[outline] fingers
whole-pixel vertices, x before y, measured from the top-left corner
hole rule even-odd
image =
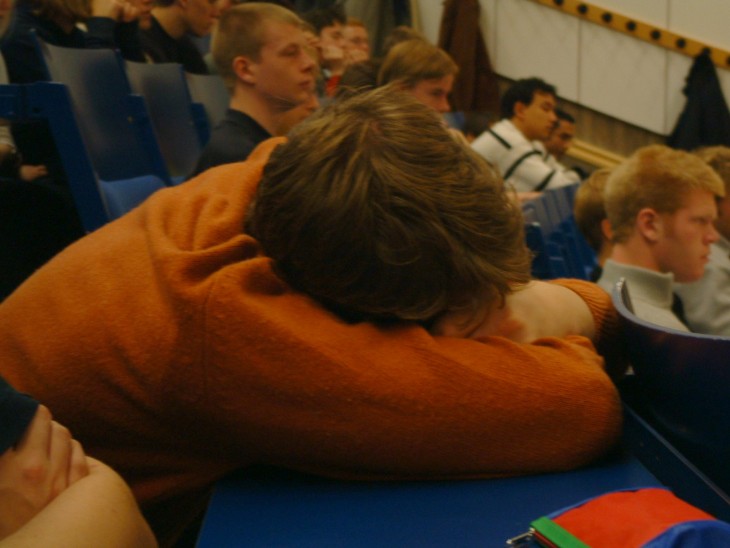
[[[51,497],[53,498],[65,489],[69,484],[69,473],[71,465],[72,449],[72,440],[70,432],[67,428],[53,421],[52,432],[50,437],[49,458],[51,486]]]
[[[90,471],[89,460],[86,456],[82,446],[78,441],[72,440],[72,444],[70,464],[68,475],[68,484],[71,485],[76,481],[88,475]]]
[[[44,458],[48,450],[48,444],[52,427],[52,416],[48,408],[43,405],[39,405],[37,410],[26,431],[21,439],[16,445],[16,451],[27,453],[37,452],[40,457]]]

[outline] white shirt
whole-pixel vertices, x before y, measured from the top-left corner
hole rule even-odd
[[[528,141],[517,127],[509,119],[503,119],[479,136],[471,145],[474,150],[482,156],[499,171],[506,183],[512,185],[517,192],[525,192],[538,191],[565,186],[579,182],[580,178],[576,173],[551,166],[544,159],[542,153],[532,142]]]

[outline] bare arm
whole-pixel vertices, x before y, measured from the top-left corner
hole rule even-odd
[[[156,540],[142,516],[130,489],[118,474],[102,463],[93,459],[88,459],[90,474],[72,485],[57,497],[32,520],[14,534],[0,542],[0,546],[11,548],[45,546],[73,546],[78,548],[103,546],[113,548],[157,546]]]
[[[432,330],[433,334],[476,339],[493,335],[505,337],[516,342],[529,343],[543,337],[564,337],[568,335],[581,335],[593,340],[596,334],[594,319],[587,304],[574,292],[562,286],[545,282],[533,281],[513,293],[507,297],[504,306],[489,312],[480,323],[467,323],[462,315],[448,315],[440,319]]]
[[[39,407],[26,432],[15,448],[10,449],[0,456],[0,539],[12,533],[29,521],[70,485],[87,475],[88,469],[83,451],[79,443],[71,438],[69,430],[52,420],[51,412],[44,406]]]

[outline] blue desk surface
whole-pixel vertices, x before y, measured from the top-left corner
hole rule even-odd
[[[455,546],[502,547],[507,539],[526,531],[532,520],[568,505],[605,492],[626,487],[659,485],[658,481],[635,457],[619,456],[607,463],[572,472],[504,479],[431,482],[344,482],[278,470],[240,473],[219,484],[209,507],[198,542],[198,548],[238,546],[295,546],[299,547],[358,546]]]

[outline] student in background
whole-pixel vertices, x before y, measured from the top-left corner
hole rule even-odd
[[[215,21],[219,17],[217,0],[157,0],[152,12],[150,26],[141,32],[142,44],[145,56],[153,63],[181,63],[185,71],[196,74],[208,74],[208,70],[202,55],[190,36],[202,37],[210,34]]]
[[[284,126],[290,127],[288,118],[306,113],[317,102],[314,96],[314,76],[315,62],[311,57],[301,21],[295,13],[278,5],[266,3],[247,3],[233,7],[221,16],[211,50],[219,72],[231,93],[230,105],[223,120],[211,133],[211,137],[200,157],[195,170],[196,174],[217,165],[245,160],[257,144],[281,132]],[[299,109],[293,114],[287,114],[294,109]]]
[[[512,185],[518,193],[540,192],[548,188],[554,188],[578,182],[580,178],[576,173],[552,166],[546,162],[540,149],[534,145],[534,141],[544,141],[549,137],[556,123],[556,88],[538,78],[529,78],[514,82],[501,98],[501,120],[482,134],[471,144],[472,148],[497,169],[508,184]]]
[[[720,236],[712,245],[708,263],[704,274],[700,280],[678,286],[675,290],[683,301],[685,315],[689,326],[693,332],[725,336],[730,336],[730,148],[725,146],[714,146],[700,149],[694,152],[698,157],[706,162],[720,177],[724,184],[725,196],[718,200],[718,216],[714,224]]]
[[[610,294],[621,277],[626,279],[634,311],[638,317],[656,324],[684,331],[689,330],[683,321],[679,303],[673,294],[674,282],[686,283],[697,281],[702,277],[709,258],[711,245],[720,239],[714,223],[717,217],[716,198],[726,195],[723,181],[703,160],[687,152],[674,150],[662,145],[654,145],[639,149],[631,157],[615,168],[608,178],[604,192],[604,200],[607,217],[611,227],[613,247],[610,256],[605,262],[598,284]]]
[[[345,56],[349,59],[348,64],[364,61],[370,59],[371,53],[368,31],[361,20],[353,17],[349,17],[343,30]]]
[[[322,81],[318,92],[324,97],[333,97],[342,75],[350,61],[345,53],[345,39],[343,34],[346,21],[345,13],[338,7],[329,7],[311,10],[302,14],[302,19],[311,26],[315,33],[316,41],[311,42],[317,49],[319,56],[318,61],[321,72]]]
[[[545,161],[549,164],[556,168],[566,170],[565,166],[561,163],[564,156],[572,144],[575,136],[576,129],[575,120],[571,115],[563,110],[556,108],[555,112],[557,120],[555,125],[547,139],[541,142],[546,152]]]
[[[611,229],[606,213],[603,194],[607,180],[611,172],[607,167],[595,171],[578,187],[574,200],[573,212],[576,224],[579,230],[596,255],[597,265],[591,275],[591,281],[597,281],[601,275],[603,265],[612,252]]]
[[[422,103],[430,107],[440,114],[450,112],[451,108],[448,100],[448,96],[453,87],[455,76],[458,71],[458,67],[447,53],[441,49],[423,40],[407,40],[392,47],[380,66],[378,77],[378,86],[392,84],[413,96]]]
[[[600,349],[615,347],[617,318],[607,295],[593,284],[576,280],[530,283],[530,255],[525,245],[522,219],[494,171],[474,152],[453,140],[436,112],[390,86],[329,105],[280,138],[260,144],[245,163],[218,167],[185,184],[161,190],[130,213],[87,236],[37,272],[0,307],[0,372],[13,384],[45,401],[85,444],[86,450],[115,466],[130,483],[161,543],[168,545],[204,511],[212,485],[229,472],[259,463],[345,478],[456,478],[494,477],[572,469],[602,456],[621,436],[621,404]]]

